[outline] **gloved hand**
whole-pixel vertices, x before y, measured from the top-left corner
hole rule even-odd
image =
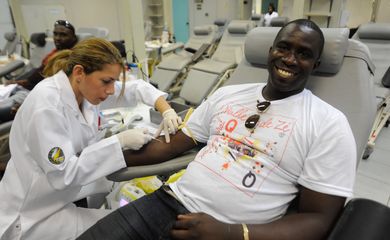
[[[143,129],[141,128],[139,129],[132,129],[126,130],[115,135],[118,137],[118,138],[121,145],[122,149],[127,149],[138,150],[145,144],[149,142],[152,138],[151,134],[150,136],[147,129]]]
[[[159,128],[155,135],[155,137],[159,136],[162,131],[164,131],[165,139],[168,144],[170,141],[169,133],[170,134],[175,134],[178,129],[179,125],[182,123],[182,119],[178,116],[174,109],[170,108],[162,113],[163,119],[162,123],[161,123]]]

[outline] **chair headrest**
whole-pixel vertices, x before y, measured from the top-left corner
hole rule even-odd
[[[193,31],[195,35],[206,35],[210,34],[213,30],[212,25],[207,25],[203,26],[198,26],[194,27],[194,30]]]
[[[342,64],[344,56],[348,48],[348,43],[349,29],[345,28],[324,28],[323,31],[325,39],[324,49],[321,58],[321,63],[315,72],[327,73],[331,73],[333,74],[338,72]],[[245,56],[247,61],[256,65],[267,65],[269,50],[272,45],[277,33],[281,29],[278,27],[259,27],[252,30],[248,34],[245,43]]]
[[[250,24],[249,22],[245,22],[233,21],[228,25],[228,31],[229,33],[238,34],[246,34],[251,28],[250,29]]]
[[[260,14],[254,14],[251,16],[251,20],[256,21],[258,21],[262,19],[262,15]]]
[[[289,22],[289,18],[287,17],[282,17],[278,16],[280,17],[275,17],[271,19],[270,24],[270,26],[275,27],[281,27],[285,25],[285,24]]]
[[[31,34],[30,41],[31,42],[37,46],[40,47],[44,47],[46,43],[46,33],[42,32],[40,33],[35,33]]]
[[[221,19],[217,19],[214,21],[214,25],[216,25],[220,27],[225,25],[227,21],[228,20],[224,19],[220,18]]]
[[[4,32],[4,37],[7,41],[11,42],[15,40],[16,36],[16,32],[6,32],[5,34]]]
[[[367,23],[362,25],[361,25],[358,30],[358,37],[361,39],[373,39],[390,40],[390,24],[388,23]]]
[[[80,41],[90,38],[94,37],[95,36],[90,33],[86,33],[86,32],[84,33],[76,33],[76,38],[77,36],[78,41]]]

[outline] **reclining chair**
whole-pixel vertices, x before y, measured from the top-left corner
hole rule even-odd
[[[225,19],[219,18],[214,21],[214,26],[215,24],[218,28],[218,33],[216,37],[216,42],[219,42],[220,41],[225,30],[228,24],[228,21]]]
[[[307,88],[311,90],[314,94],[338,109],[344,113],[349,121],[357,143],[358,159],[359,161],[366,145],[370,129],[375,117],[375,99],[373,91],[372,74],[372,65],[366,48],[358,42],[354,40],[348,40],[349,30],[344,28],[324,28],[323,31],[325,38],[325,44],[320,65],[316,72],[312,75],[308,81]],[[252,82],[266,82],[268,78],[268,72],[266,67],[269,49],[272,45],[274,39],[280,28],[274,27],[264,27],[252,30],[248,35],[245,46],[245,58],[237,68],[230,79],[226,83],[226,85],[238,84]]]
[[[0,79],[5,76],[6,76],[15,71],[25,66],[25,62],[21,59],[18,58],[20,58],[21,50],[21,45],[20,40],[16,32],[6,32],[4,35],[5,40],[6,38],[6,43],[4,47],[0,50],[0,56],[4,56],[8,55],[10,56],[12,54],[17,53],[17,58],[6,64],[0,67]],[[20,46],[19,48],[18,50],[18,45]]]
[[[265,22],[264,24],[264,15],[260,14],[253,14],[250,19],[251,21],[255,22],[256,27],[260,27],[264,26]]]
[[[343,240],[347,239],[362,240],[371,239],[369,240],[390,239],[390,230],[388,226],[390,226],[390,208],[380,203],[367,199],[363,199],[359,198],[350,200],[345,207],[342,214],[327,240]]]
[[[386,23],[367,23],[360,26],[352,38],[358,40],[366,45],[370,51],[373,63],[375,66],[374,80],[375,92],[377,99],[377,115],[369,137],[367,148],[363,157],[365,160],[372,153],[375,143],[376,138],[384,126],[388,127],[390,114],[390,63],[390,24]],[[383,81],[387,77],[388,83],[386,88]],[[386,71],[389,74],[385,75]]]
[[[288,17],[284,17],[280,16],[278,17],[272,18],[270,22],[270,26],[273,27],[282,27],[289,22],[289,18]]]
[[[194,28],[193,33],[189,40],[185,45],[183,50],[177,53],[172,54],[163,59],[163,60],[156,68],[150,80],[153,84],[157,85],[157,88],[161,90],[167,92],[175,83],[174,89],[180,85],[182,80],[186,75],[187,70],[186,69],[189,64],[199,59],[193,59],[194,55],[198,58],[204,54],[208,57],[211,53],[212,46],[216,42],[218,35],[218,27],[215,25],[206,25],[204,26],[198,26]]]
[[[6,43],[2,49],[0,51],[0,56],[4,56],[8,54],[8,55],[12,54],[16,52],[16,53],[20,54],[21,48],[19,51],[17,48],[18,44],[20,44],[20,40],[16,32],[8,32],[4,33],[4,38],[6,39]]]
[[[200,61],[191,67],[187,77],[184,82],[179,94],[180,98],[184,100],[186,104],[196,106],[200,104],[214,89],[216,89],[227,79],[244,57],[244,51],[243,51],[245,39],[248,32],[255,27],[254,21],[234,20],[229,23],[229,24],[216,50],[211,58]]]
[[[355,137],[359,154],[363,152],[371,126],[375,116],[375,111],[373,108],[375,99],[372,91],[372,75],[366,61],[370,60],[358,55],[361,52],[366,53],[366,49],[353,40],[348,40],[348,29],[343,29],[324,29],[325,39],[325,46],[323,55],[321,59],[321,65],[316,74],[311,77],[308,87],[312,92],[332,105],[344,112],[348,119]],[[248,35],[245,42],[245,58],[239,65],[225,85],[260,82],[266,82],[269,74],[266,67],[269,49],[272,44],[277,32],[280,28],[268,27],[259,27],[252,30]],[[137,177],[154,175],[162,173],[166,174],[186,167],[189,162],[194,158],[197,150],[193,150],[190,154],[186,154],[172,160],[159,164],[147,166],[141,166],[125,168],[109,176],[108,178],[115,181],[123,181],[132,179]]]
[[[30,57],[27,65],[22,68],[8,73],[5,77],[7,79],[24,79],[28,77],[28,73],[31,69],[39,67],[41,64],[42,59],[55,47],[53,42],[47,42],[46,39],[47,35],[43,32],[41,33],[35,33],[31,34],[30,41],[30,45],[29,49],[30,53]]]
[[[80,34],[82,35],[86,33],[99,38],[108,39],[109,37],[109,31],[107,28],[101,27],[81,27],[76,30],[76,35]]]

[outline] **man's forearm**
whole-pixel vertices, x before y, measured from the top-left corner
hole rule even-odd
[[[127,150],[123,152],[127,166],[134,166],[147,165],[159,163],[166,161],[175,157],[195,147],[193,140],[180,131],[171,137],[171,142],[166,144],[162,137],[160,137],[161,141],[153,139],[153,140],[138,151]]]
[[[258,239],[265,240],[276,240],[274,239],[283,240],[283,239],[290,240],[299,240],[303,239],[307,240],[314,239],[325,239],[335,222],[329,220],[320,213],[298,213],[294,214],[288,215],[280,219],[270,223],[266,224],[252,225],[248,225],[249,235],[249,239],[254,240]]]

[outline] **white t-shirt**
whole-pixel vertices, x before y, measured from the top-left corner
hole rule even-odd
[[[264,16],[264,22],[265,26],[270,26],[271,19],[277,17],[278,17],[278,13],[274,11],[270,14],[267,12]]]
[[[257,100],[264,101],[261,92],[265,84],[245,84],[221,88],[194,111],[187,125],[197,141],[208,144],[197,155],[194,161],[189,164],[186,172],[179,181],[170,186],[188,210],[192,212],[205,212],[224,222],[231,223],[266,223],[281,217],[298,192],[298,184],[312,190],[327,194],[348,197],[352,195],[356,163],[356,150],[354,138],[347,120],[341,112],[318,98],[308,90],[281,100],[272,101],[268,110],[261,114],[253,134],[244,125],[247,118],[254,114],[258,114],[256,106]],[[188,135],[188,130],[183,131]]]

